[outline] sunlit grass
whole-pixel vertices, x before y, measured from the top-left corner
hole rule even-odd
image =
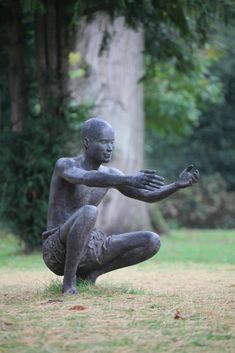
[[[3,267],[12,268],[22,270],[27,269],[34,270],[41,269],[43,265],[41,255],[39,252],[34,252],[30,254],[24,254],[22,243],[15,237],[10,233],[6,233],[0,230],[0,268]]]
[[[149,261],[168,262],[178,262],[189,263],[187,262],[214,264],[218,263],[229,264],[235,264],[235,230],[191,230],[183,229],[178,231],[174,231],[168,236],[162,236],[161,241],[162,245],[158,255]]]

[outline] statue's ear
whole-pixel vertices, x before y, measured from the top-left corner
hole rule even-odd
[[[83,144],[86,149],[88,148],[89,144],[89,138],[87,137],[86,136],[83,140]]]

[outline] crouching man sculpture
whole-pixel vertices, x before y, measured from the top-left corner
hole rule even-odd
[[[176,182],[164,186],[164,178],[157,175],[153,170],[143,170],[131,176],[126,176],[119,170],[101,165],[110,161],[112,155],[114,140],[114,132],[111,126],[103,119],[93,118],[86,121],[83,126],[82,134],[84,153],[77,157],[59,159],[56,163],[51,182],[49,200],[47,231],[43,233],[43,258],[49,269],[58,275],[64,275],[62,290],[64,294],[77,294],[76,284],[79,278],[86,279],[94,283],[98,276],[113,270],[138,263],[151,257],[158,252],[160,245],[160,239],[158,235],[149,231],[140,231],[108,236],[94,228],[97,216],[97,207],[110,188],[115,188],[128,197],[147,202],[156,202],[167,197],[182,188],[190,186],[198,180],[199,176],[198,169],[191,173],[192,165],[183,171]]]

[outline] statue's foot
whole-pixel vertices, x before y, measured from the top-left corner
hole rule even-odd
[[[68,287],[63,287],[62,292],[64,296],[71,295],[78,295],[78,292],[75,286],[72,286]]]

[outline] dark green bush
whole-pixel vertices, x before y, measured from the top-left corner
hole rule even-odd
[[[30,125],[28,124],[23,133],[18,134],[7,131],[2,133],[0,162],[2,174],[1,176],[2,182],[0,186],[1,190],[1,218],[8,221],[17,235],[26,243],[28,248],[32,248],[40,244],[41,233],[46,225],[46,219],[48,192],[50,177],[55,160],[61,152],[59,147],[61,137],[53,138],[50,133],[48,123],[42,124],[38,124],[33,118]],[[39,120],[40,116],[34,119]]]
[[[6,128],[1,134],[0,146],[1,150],[0,161],[1,178],[0,189],[0,219],[10,225],[15,234],[25,243],[27,251],[41,245],[41,234],[44,229],[45,231],[49,188],[51,177],[55,161],[60,157],[69,153],[72,137],[76,137],[78,126],[73,126],[73,115],[79,116],[78,122],[84,119],[83,112],[73,108],[65,112],[64,118],[57,118],[44,114],[32,115],[28,117],[27,123],[22,133],[15,133]],[[66,142],[69,136],[70,145]]]
[[[195,185],[191,188],[185,189],[164,201],[160,203],[160,208],[165,219],[175,226],[179,226],[199,228],[214,228],[218,227],[227,228],[235,228],[235,211],[234,207],[235,201],[235,192],[226,191],[226,185],[220,174],[216,174],[212,176],[203,177],[199,184]]]

